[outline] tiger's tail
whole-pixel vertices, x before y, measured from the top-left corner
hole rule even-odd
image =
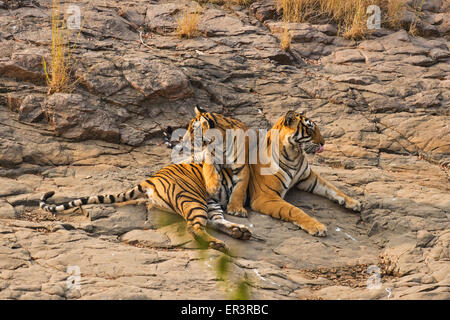
[[[87,197],[83,197],[59,204],[47,204],[47,200],[52,197],[55,193],[54,191],[46,192],[41,198],[39,207],[45,211],[54,213],[59,212],[84,205],[89,204],[108,204],[125,202],[127,201],[136,199],[142,196],[145,192],[145,187],[141,184],[139,184],[134,187],[116,195],[108,194],[110,195],[100,195]]]

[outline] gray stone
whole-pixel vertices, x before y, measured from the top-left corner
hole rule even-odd
[[[422,248],[430,246],[432,241],[435,239],[435,236],[429,232],[425,230],[419,230],[417,233],[417,241],[416,246],[418,247],[422,247]]]
[[[4,201],[0,201],[0,218],[5,219],[14,219],[15,217],[15,212],[14,207],[13,207],[8,203]]]
[[[23,147],[19,144],[13,141],[10,141],[0,138],[0,148],[2,151],[0,154],[0,166],[11,167],[16,165],[22,163],[23,159]]]
[[[121,241],[131,244],[137,245],[138,244],[144,245],[147,247],[166,248],[170,246],[170,242],[168,237],[160,232],[153,230],[134,230],[124,234],[120,237]]]
[[[181,70],[159,60],[147,58],[143,56],[125,56],[122,65],[124,76],[131,86],[137,90],[146,98],[158,96],[173,100],[189,97],[193,93],[188,79],[184,73]]]
[[[277,11],[277,9],[275,5],[272,1],[268,0],[270,1],[264,0],[266,1],[256,1],[251,4],[249,8],[254,16],[261,22],[264,22],[268,20],[275,20],[279,15]]]
[[[120,129],[121,141],[123,143],[133,146],[137,146],[141,145],[144,141],[147,135],[147,133],[141,130],[136,129],[130,126],[127,125]]]
[[[44,107],[49,120],[57,134],[67,138],[78,140],[94,139],[96,138],[108,141],[115,142],[119,141],[119,131],[111,114],[99,108],[100,102],[96,99],[87,99],[81,95],[77,94],[55,93],[44,102]]]
[[[19,109],[19,121],[30,122],[30,123],[37,122],[45,118],[45,114],[42,108],[42,103],[44,100],[43,96],[32,95],[28,95],[24,100],[21,105]]]
[[[364,61],[365,59],[358,50],[352,49],[346,49],[348,50],[343,50],[335,52],[335,58],[334,62],[338,64],[346,63],[351,62],[357,62]]]
[[[175,15],[181,9],[178,5],[174,3],[167,3],[161,4],[151,4],[147,6],[147,11],[145,21],[147,26],[150,30],[158,32],[163,34],[169,32],[174,31],[177,27]]]

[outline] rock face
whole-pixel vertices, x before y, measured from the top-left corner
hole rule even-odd
[[[84,140],[88,138],[100,139],[105,141],[118,142],[119,134],[119,130],[107,112],[99,108],[100,104],[98,100],[86,100],[82,95],[78,94],[55,93],[47,99],[44,105],[49,121],[54,127],[54,129],[57,134],[69,139]]]
[[[119,192],[136,184],[170,162],[171,151],[163,145],[162,129],[184,127],[193,115],[194,104],[241,119],[250,127],[267,129],[287,110],[303,111],[318,124],[326,141],[324,152],[309,159],[315,171],[363,203],[362,214],[355,215],[323,198],[293,190],[285,198],[328,226],[329,236],[315,239],[293,225],[251,211],[248,219],[229,217],[232,221],[248,224],[256,237],[244,242],[214,233],[233,249],[236,257],[231,264],[233,279],[248,278],[252,299],[450,299],[449,280],[450,267],[449,178],[450,151],[448,14],[447,1],[428,1],[421,16],[425,37],[414,37],[403,31],[382,30],[360,42],[339,38],[336,25],[288,24],[293,35],[291,49],[287,53],[280,48],[279,38],[284,26],[272,1],[255,1],[250,7],[205,5],[199,19],[200,37],[180,40],[174,34],[180,9],[175,1],[134,1],[125,9],[120,1],[78,1],[87,20],[73,52],[73,76],[76,83],[72,92],[48,95],[41,60],[48,59],[50,39],[49,1],[40,1],[40,8],[22,1],[0,7],[0,98],[0,299],[229,299],[216,272],[217,252],[202,253],[185,231],[185,222],[176,216],[138,206],[115,207],[87,206],[88,218],[76,211],[53,216],[37,209],[41,194],[55,189],[54,201],[101,193]],[[80,283],[73,282],[78,272]]]

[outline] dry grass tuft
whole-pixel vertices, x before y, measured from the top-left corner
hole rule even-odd
[[[317,8],[318,0],[277,0],[277,6],[282,9],[283,15],[283,21],[288,22],[303,22],[307,21],[314,12],[317,12],[318,6]]]
[[[285,23],[280,39],[281,45],[282,50],[287,51],[289,50],[291,46],[292,34],[289,30],[288,27],[287,23]]]
[[[196,36],[200,33],[198,26],[200,14],[198,10],[193,10],[188,7],[185,7],[181,17],[177,19],[178,28],[177,29],[177,33],[180,38],[192,38]]]
[[[59,92],[64,92],[68,93],[72,92],[77,82],[81,80],[81,77],[73,81],[71,80],[72,51],[76,46],[84,24],[84,18],[81,22],[81,24],[72,46],[70,46],[70,31],[67,24],[67,21],[64,16],[64,9],[61,8],[60,0],[52,0],[52,5],[51,22],[52,26],[51,31],[51,55],[50,64],[48,65],[44,58],[43,61],[43,66],[46,77],[48,88],[48,94]],[[67,0],[66,5],[71,4]],[[87,4],[90,5],[91,1]]]
[[[363,38],[366,34],[370,32],[367,27],[367,20],[368,18],[366,12],[367,8],[364,3],[368,1],[361,0],[357,0],[359,1],[355,1],[355,6],[351,12],[351,13],[347,15],[345,13],[342,17],[342,23],[344,27],[343,36],[349,39],[358,39]]]
[[[386,17],[386,23],[391,27],[397,29],[401,27],[401,19],[404,13],[405,9],[405,4],[403,0],[388,0],[387,3],[386,8],[387,12]]]
[[[51,31],[51,55],[50,64],[48,65],[44,58],[43,61],[43,66],[46,77],[48,88],[48,94],[59,92],[71,92],[76,84],[80,79],[72,82],[71,77],[72,51],[75,48],[83,26],[84,20],[81,23],[80,29],[79,29],[72,47],[70,45],[70,32],[65,18],[64,17],[64,11],[61,7],[60,0],[52,0],[52,5],[51,22],[52,26]]]
[[[69,42],[69,31],[67,27],[65,19],[60,18],[62,12],[59,0],[52,0],[52,9],[51,20],[52,26],[51,31],[52,35],[51,42],[51,59],[49,67],[43,59],[43,65],[46,76],[48,88],[48,94],[59,92],[65,92],[69,90],[70,82],[70,75],[69,68],[71,57]]]
[[[400,19],[404,9],[404,1],[400,0],[277,0],[278,9],[282,9],[284,22],[302,22],[318,20],[320,18],[329,18],[337,24],[341,34],[346,38],[353,39],[359,39],[372,32],[367,27],[367,20],[369,17],[367,13],[368,6],[373,5],[378,5],[385,17],[385,24],[391,27],[399,27],[400,23]]]

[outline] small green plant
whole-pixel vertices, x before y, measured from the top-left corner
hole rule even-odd
[[[217,261],[216,269],[215,270],[218,278],[223,280],[225,285],[225,289],[228,294],[229,298],[233,300],[247,300],[251,298],[249,282],[245,278],[241,278],[236,280],[232,280],[230,276],[232,273],[232,269],[233,257],[223,254]]]
[[[234,300],[246,300],[251,299],[250,284],[245,277],[238,278],[234,277],[233,266],[234,257],[233,250],[230,250],[229,254],[220,253],[220,257],[216,258],[214,266],[212,266],[218,280],[218,282],[225,292],[228,298]],[[159,228],[161,228],[175,223],[180,223],[179,227],[177,227],[177,232],[179,236],[184,236],[188,231],[184,220],[181,224],[182,219],[178,216],[170,213],[159,212],[153,219],[155,225]],[[201,261],[210,261],[213,253],[209,250],[209,243],[205,239],[199,238],[195,238],[198,250],[198,256]]]

